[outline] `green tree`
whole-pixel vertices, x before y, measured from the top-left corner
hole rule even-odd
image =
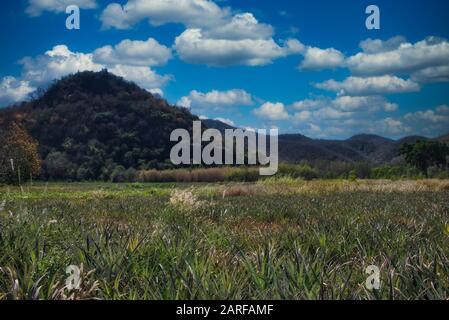
[[[39,175],[41,166],[41,162],[39,158],[37,148],[39,144],[31,138],[26,131],[14,122],[8,122],[10,123],[5,123],[0,126],[0,182],[7,183],[19,183]]]
[[[449,147],[447,144],[437,141],[418,141],[413,144],[406,143],[401,146],[400,151],[400,155],[403,155],[408,164],[414,166],[427,175],[427,171],[429,167],[434,166],[441,168],[445,168],[447,165],[447,158],[449,155]]]

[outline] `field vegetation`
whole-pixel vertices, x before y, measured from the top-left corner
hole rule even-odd
[[[139,183],[123,184],[101,183],[42,183],[0,187],[0,299],[315,299],[449,299],[449,180],[392,181],[388,180],[320,180],[306,181],[289,177],[249,183],[167,183],[161,184]],[[69,291],[66,287],[66,269],[70,264],[81,267],[82,284],[79,290]],[[381,271],[381,289],[372,291],[365,287],[368,265],[377,265]]]

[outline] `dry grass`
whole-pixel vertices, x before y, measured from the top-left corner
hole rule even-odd
[[[397,181],[387,180],[365,180],[349,181],[341,180],[337,181],[325,180],[316,180],[312,181],[294,180],[282,181],[274,182],[269,180],[267,181],[261,181],[257,184],[267,186],[270,193],[279,193],[283,194],[296,193],[320,193],[343,192],[356,192],[356,191],[389,193],[394,192],[415,192],[432,191],[449,190],[449,180],[401,180]]]
[[[140,171],[136,179],[140,182],[178,182],[182,183],[203,182],[213,182],[236,181],[234,180],[243,181],[256,181],[259,177],[259,172],[257,168],[227,168],[222,168],[193,169],[191,170],[187,169],[165,170],[164,171],[152,170]]]
[[[262,194],[266,193],[266,189],[264,186],[260,185],[249,185],[240,184],[236,185],[232,185],[221,188],[223,189],[222,194],[223,199],[229,197],[249,196],[254,195]]]

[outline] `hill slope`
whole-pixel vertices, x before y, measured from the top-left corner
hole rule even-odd
[[[136,169],[159,168],[171,166],[168,159],[172,145],[169,138],[173,129],[184,128],[191,131],[192,122],[199,119],[186,109],[171,106],[164,100],[156,97],[135,85],[105,71],[101,72],[84,72],[64,78],[56,82],[38,99],[5,109],[0,109],[0,125],[10,119],[19,122],[39,144],[39,152],[43,162],[43,178],[67,180],[108,179],[116,173],[126,174],[126,170],[132,171]],[[389,163],[397,158],[399,148],[404,143],[428,138],[413,136],[396,141],[373,135],[358,135],[346,140],[322,140],[312,139],[300,134],[279,135],[279,155],[282,162],[298,163],[305,160],[316,161],[370,162],[376,164]],[[234,128],[216,120],[203,120],[203,126],[223,131]],[[437,138],[442,141],[449,141],[448,135]]]
[[[279,156],[281,161],[298,163],[305,160],[310,161],[324,160],[329,161],[358,162],[369,162],[375,164],[382,164],[389,163],[398,159],[398,155],[399,149],[403,143],[412,143],[418,140],[425,140],[429,138],[414,136],[406,137],[399,140],[393,140],[378,136],[362,134],[354,136],[346,140],[316,140],[294,135],[295,139],[290,135],[279,135]]]
[[[159,166],[168,159],[171,147],[170,136],[171,131],[177,128],[191,129],[192,121],[196,119],[188,110],[171,106],[164,100],[157,98],[137,86],[107,72],[84,72],[64,78],[51,86],[43,96],[30,102],[0,111],[0,118],[10,117],[21,123],[39,143],[39,152],[43,161],[43,174],[45,178],[60,179],[107,179],[114,170],[125,170],[121,166],[125,168],[145,168]]]

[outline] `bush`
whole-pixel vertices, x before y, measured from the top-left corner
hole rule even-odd
[[[304,163],[299,165],[285,164],[281,164],[279,167],[279,175],[288,176],[292,177],[293,178],[302,178],[306,180],[310,180],[317,179],[319,176],[318,171],[310,166],[308,163]]]
[[[138,176],[137,172],[134,168],[130,168],[126,169],[122,166],[116,166],[111,175],[111,181],[114,182],[136,182],[137,180],[137,176]]]

